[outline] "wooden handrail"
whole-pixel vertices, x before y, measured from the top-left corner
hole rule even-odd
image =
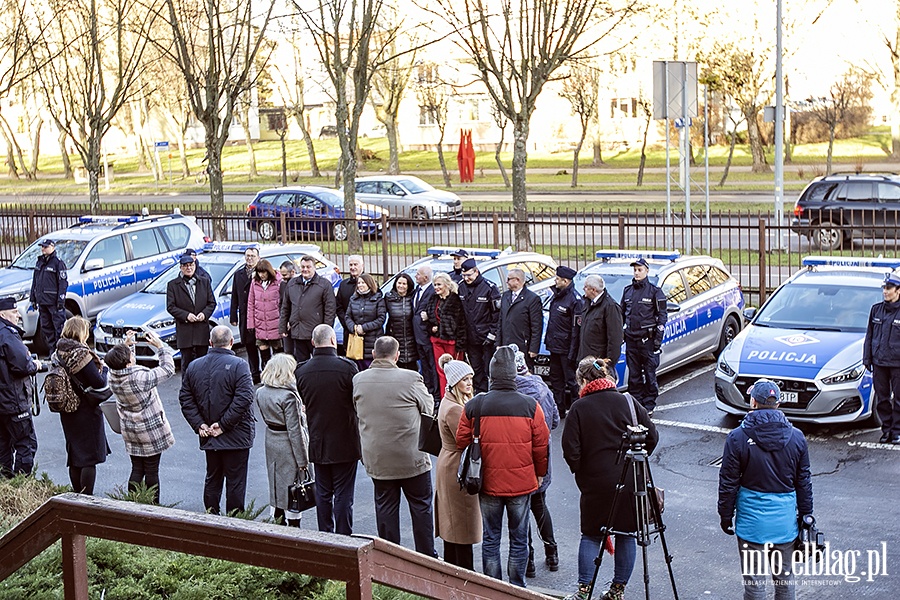
[[[91,537],[220,559],[346,582],[348,600],[372,600],[372,583],[379,583],[428,598],[465,600],[511,598],[546,600],[546,596],[436,560],[384,540],[324,533],[244,520],[68,493],[50,499],[0,539],[0,581],[4,580],[57,540],[63,541],[63,578],[67,600],[88,600],[85,537]]]

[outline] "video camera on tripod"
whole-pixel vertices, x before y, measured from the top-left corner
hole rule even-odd
[[[628,425],[625,432],[622,435],[622,440],[617,453],[616,464],[620,463],[627,450],[637,452],[642,451],[646,443],[649,430],[644,425],[637,425]]]

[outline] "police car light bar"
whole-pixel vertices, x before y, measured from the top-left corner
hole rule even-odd
[[[203,245],[201,249],[205,252],[244,252],[248,249],[259,249],[260,245],[257,243],[235,242],[211,242]]]
[[[136,215],[128,216],[92,216],[87,215],[79,217],[79,223],[85,224],[96,223],[132,223],[140,221],[140,217]]]
[[[624,259],[637,259],[642,258],[654,260],[672,261],[673,262],[681,256],[679,252],[672,252],[666,253],[652,252],[613,250],[600,250],[595,252],[595,257],[606,261],[617,258]]]
[[[428,248],[427,253],[430,256],[436,256],[447,255],[460,249],[462,249],[466,251],[470,257],[482,257],[495,258],[501,255],[502,251],[494,249],[462,248],[454,246],[455,247],[432,247]]]
[[[892,269],[900,267],[900,259],[852,257],[812,256],[803,257],[801,264],[805,267],[826,266],[855,267],[868,267]]]

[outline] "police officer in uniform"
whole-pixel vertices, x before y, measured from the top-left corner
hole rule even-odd
[[[65,302],[68,285],[66,265],[57,255],[55,251],[55,242],[49,239],[45,239],[40,242],[41,254],[38,258],[34,272],[30,296],[31,310],[38,309],[41,332],[50,354],[54,351],[66,319],[65,314]]]
[[[648,281],[649,265],[643,257],[631,263],[634,274],[633,282],[624,289],[621,304],[624,317],[626,356],[626,362],[628,369],[628,389],[632,396],[636,399],[652,414],[659,394],[656,373],[659,363],[665,324],[667,320],[667,301],[661,289]]]
[[[897,329],[896,325],[900,320],[900,275],[891,272],[883,284],[883,301],[872,306],[863,347],[863,365],[873,373],[873,389],[876,401],[876,411],[881,424],[882,434],[879,442],[883,443],[900,444],[900,336],[892,337]]]
[[[18,325],[20,317],[13,297],[0,298],[0,476],[8,478],[18,474],[30,474],[33,469],[34,457],[38,446],[30,411],[33,384],[31,376],[41,369],[41,362],[32,359],[27,348],[22,340],[23,331]]]
[[[453,259],[453,270],[449,273],[451,280],[460,285],[463,281],[463,273],[464,269],[463,264],[469,257],[468,252],[462,248],[450,254]]]
[[[545,335],[545,346],[550,355],[550,363],[549,382],[560,417],[564,417],[573,399],[577,398],[579,389],[575,379],[574,360],[577,347],[576,323],[582,309],[581,297],[575,289],[572,281],[577,271],[565,266],[559,266],[556,270],[556,278],[553,297],[550,302],[548,323]]]
[[[473,385],[476,393],[488,391],[488,369],[494,350],[499,324],[499,314],[501,295],[496,285],[482,276],[474,259],[469,258],[461,263],[462,281],[459,285],[458,295],[462,301],[468,329],[467,336],[466,354],[474,372]]]

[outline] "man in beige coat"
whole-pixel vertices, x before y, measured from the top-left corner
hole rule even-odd
[[[353,377],[353,399],[358,417],[363,462],[367,473],[373,481],[378,537],[400,544],[400,526],[399,511],[401,490],[409,506],[416,551],[435,558],[432,500],[431,461],[428,454],[417,449],[421,414],[432,415],[434,401],[418,372],[398,368],[399,344],[393,337],[385,336],[376,339],[371,367]]]

